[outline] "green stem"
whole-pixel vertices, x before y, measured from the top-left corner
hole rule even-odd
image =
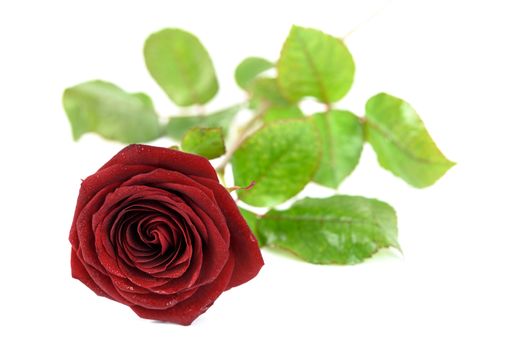
[[[354,27],[344,34],[341,38],[342,41],[346,41],[350,35],[357,31],[365,25],[372,21],[373,19],[383,12],[386,7],[391,3],[391,0],[388,0],[383,3],[381,7],[378,8],[373,12],[366,18],[360,22],[355,25]]]

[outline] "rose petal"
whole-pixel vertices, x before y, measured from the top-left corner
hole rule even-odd
[[[125,206],[127,202],[121,202],[126,198],[130,201],[140,194],[149,200],[172,206],[176,210],[180,208],[179,214],[192,214],[194,219],[206,221],[204,227],[212,231],[204,248],[206,258],[203,262],[203,267],[200,271],[200,276],[196,285],[205,284],[215,279],[222,269],[229,255],[227,243],[220,238],[225,236],[229,239],[229,234],[225,219],[221,213],[216,203],[204,194],[194,187],[178,184],[164,184],[164,186],[180,194],[188,194],[188,201],[192,203],[196,202],[208,211],[204,211],[194,204],[192,208],[185,204],[168,197],[171,193],[141,185],[134,185],[135,182],[142,183],[148,183],[147,179],[152,178],[164,181],[169,179],[194,183],[191,179],[185,178],[179,174],[161,170],[134,177],[106,197],[104,204],[98,213],[108,213],[113,206],[113,211],[123,209],[115,209],[116,202],[121,206]],[[182,285],[179,279],[160,284],[171,292],[188,287]],[[134,283],[147,288],[154,288],[148,280],[147,285],[139,283],[138,274],[133,274]],[[158,273],[154,275],[161,277],[172,277],[169,270],[167,273]],[[96,213],[93,219],[94,226],[101,220]],[[207,213],[214,213],[212,220]],[[152,207],[158,209],[157,204],[152,204]],[[219,230],[216,224],[223,224]],[[99,233],[96,237],[101,237],[104,233]],[[197,234],[204,233],[201,228]],[[106,215],[105,220],[111,215]],[[126,271],[133,271],[131,268]],[[115,266],[111,266],[112,271]],[[193,211],[196,211],[196,216]]]
[[[83,180],[80,189],[70,234],[70,240],[73,245],[77,244],[76,229],[76,222],[80,213],[96,194],[104,188],[112,185],[112,188],[114,188],[123,181],[137,174],[146,172],[155,169],[149,166],[138,165],[132,166],[123,166],[119,165],[96,173]]]
[[[109,297],[92,279],[86,270],[83,263],[79,259],[76,251],[72,247],[71,254],[71,261],[72,277],[81,281],[98,295],[105,297]]]
[[[78,260],[73,263],[80,262],[83,266],[87,274],[90,278],[100,289],[104,293],[106,297],[114,300],[129,306],[130,304],[127,300],[122,297],[120,292],[114,286],[112,281],[109,276],[102,273],[88,264],[82,264],[82,261],[80,257],[80,253],[77,254]],[[76,272],[79,273],[81,269],[77,269]],[[85,280],[80,280],[83,282]]]
[[[143,186],[128,187],[120,187],[106,196],[104,203],[98,212],[94,214],[92,223],[96,230],[96,247],[102,263],[110,272],[123,277],[117,270],[117,259],[114,251],[116,243],[112,237],[113,243],[108,240],[110,233],[123,228],[115,228],[114,224],[124,222],[123,215],[129,216],[125,220],[129,220],[130,212],[136,209],[137,212],[142,211],[142,214],[135,214],[145,218],[147,213],[153,213],[157,210],[162,212],[167,217],[172,218],[181,214],[175,211],[168,212],[165,208],[160,207],[160,203],[166,200],[166,197],[157,194],[163,191]],[[132,267],[140,267],[135,265],[136,260],[129,258],[129,252],[126,247],[122,247],[124,254],[118,254],[126,263]],[[151,199],[157,199],[158,201],[151,204],[152,208],[143,208],[146,204],[133,201],[140,200],[141,194]],[[144,249],[144,255],[150,255]],[[101,215],[105,212],[105,216]],[[151,249],[151,253],[155,252]],[[163,267],[162,271],[166,270]]]
[[[90,265],[99,271],[104,272],[96,256],[96,251],[94,243],[94,234],[91,228],[91,222],[92,216],[103,203],[106,194],[110,192],[120,184],[121,182],[138,173],[148,171],[152,168],[145,166],[125,166],[117,165],[90,176],[82,182],[75,212],[69,238],[74,248],[82,252],[83,257],[82,261]]]
[[[240,263],[236,264],[231,279],[230,283],[227,289],[235,287],[248,281],[257,275],[264,263],[257,241],[241,214],[236,204],[228,191],[221,185],[201,177],[202,183],[206,185],[214,191],[216,200],[221,204],[221,209],[227,221],[231,237],[231,249],[233,254]]]
[[[164,310],[155,310],[137,306],[130,306],[137,315],[143,318],[163,321],[168,322],[173,322],[184,325],[190,325],[195,319],[209,308],[225,289],[228,286],[235,264],[233,256],[230,257],[224,268],[215,281],[198,289],[190,299],[180,302],[168,309]]]
[[[134,144],[126,147],[117,154],[99,170],[103,170],[116,164],[125,165],[147,165],[156,168],[161,168],[178,171],[188,175],[195,175],[218,181],[216,173],[214,169],[206,158],[200,156],[166,148],[146,145]]]
[[[194,294],[198,288],[194,287],[180,292],[175,294],[160,294],[151,292],[147,293],[137,293],[134,289],[126,290],[123,287],[120,291],[120,295],[134,305],[150,309],[160,310],[164,310],[170,308],[180,302],[186,299],[190,296]]]
[[[171,192],[185,195],[186,202],[189,201],[198,205],[207,213],[211,216],[220,233],[229,246],[229,236],[225,219],[221,213],[220,206],[215,199],[213,191],[192,178],[181,173],[162,169],[155,169],[153,171],[135,176],[122,184],[122,186],[146,185],[171,191]],[[204,179],[209,182],[219,184],[217,180],[210,180],[206,178],[197,177],[195,178]]]
[[[102,204],[105,197],[112,189],[111,187],[106,187],[108,188],[101,189],[87,204],[80,212],[77,219],[74,232],[78,243],[78,247],[77,251],[81,252],[81,259],[84,263],[88,264],[100,272],[105,273],[105,269],[100,263],[96,249],[95,240],[95,235],[92,228],[92,224],[91,220],[93,215]],[[70,234],[73,235],[73,229]]]

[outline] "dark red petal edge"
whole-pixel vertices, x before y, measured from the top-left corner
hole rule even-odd
[[[179,151],[167,148],[137,144],[133,144],[126,147],[118,153],[99,170],[102,170],[116,164],[127,165],[145,165],[152,166],[156,168],[161,168],[178,171],[186,175],[194,175],[199,176],[213,180],[218,181],[216,172],[210,163],[206,158],[200,156]]]
[[[162,310],[156,310],[148,309],[138,306],[130,306],[136,314],[143,318],[176,323],[183,325],[190,325],[196,318],[207,310],[228,286],[235,264],[234,256],[230,257],[224,268],[216,280],[211,283],[201,287],[190,299],[181,302],[168,309]]]

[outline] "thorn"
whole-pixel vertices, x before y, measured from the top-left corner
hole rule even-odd
[[[225,188],[230,192],[232,192],[238,190],[249,190],[253,188],[257,182],[253,181],[247,186],[245,187],[235,186]]]

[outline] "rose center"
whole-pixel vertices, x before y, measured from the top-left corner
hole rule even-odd
[[[146,273],[153,274],[162,272],[190,259],[191,254],[188,250],[191,244],[186,221],[175,211],[170,212],[161,207],[155,208],[148,206],[135,204],[123,210],[114,227],[114,234],[116,246],[121,252],[120,256],[127,266],[141,270]]]
[[[177,227],[174,233],[167,225],[160,223],[156,223],[151,225],[145,229],[145,233],[141,237],[143,242],[152,247],[160,249],[160,254],[164,254],[166,251],[175,246],[178,240],[177,238],[179,234]]]

